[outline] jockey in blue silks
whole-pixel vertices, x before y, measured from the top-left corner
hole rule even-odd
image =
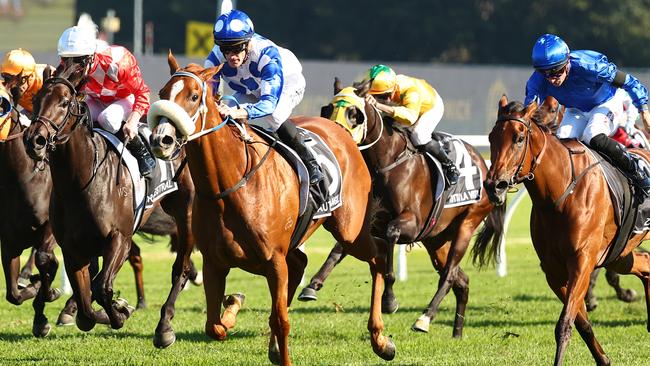
[[[556,35],[546,34],[538,39],[533,47],[532,54],[533,65],[536,70],[526,83],[526,106],[536,98],[542,100],[547,96],[552,96],[567,108],[557,133],[558,138],[576,138],[588,144],[594,149],[605,155],[647,193],[650,193],[650,179],[645,172],[638,169],[634,160],[624,147],[609,137],[616,127],[614,121],[625,112],[624,107],[625,91],[631,96],[634,106],[639,110],[645,129],[650,132],[650,113],[648,109],[648,92],[645,86],[635,77],[620,71],[615,64],[610,62],[604,54],[588,50],[570,51],[566,43]]]
[[[305,89],[305,80],[300,62],[292,52],[255,33],[252,21],[243,11],[232,10],[219,16],[214,27],[214,41],[216,45],[208,56],[204,64],[206,68],[223,64],[222,69],[213,77],[213,92],[217,92],[220,79],[224,80],[235,92],[234,96],[240,104],[240,108],[233,108],[223,105],[217,106],[222,117],[229,116],[236,119],[249,119],[251,123],[276,132],[282,141],[295,150],[307,167],[310,177],[310,184],[314,185],[323,180],[324,176],[311,151],[305,144],[306,136],[296,128],[295,124],[288,119],[294,109],[302,100]]]

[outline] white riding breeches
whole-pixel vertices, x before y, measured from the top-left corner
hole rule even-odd
[[[601,133],[609,136],[616,130],[615,122],[625,113],[624,108],[624,100],[626,92],[622,89],[618,89],[614,96],[604,103],[595,107],[588,112],[584,112],[576,108],[567,108],[556,134],[560,138],[576,138],[588,144],[593,137]]]
[[[101,128],[114,134],[120,131],[122,124],[131,112],[135,101],[135,96],[131,95],[126,98],[117,100],[110,104],[106,104],[95,98],[86,98],[86,103],[89,108],[92,120],[98,122]]]
[[[302,101],[304,95],[306,82],[302,74],[292,75],[291,80],[286,80],[281,94],[275,109],[273,113],[263,117],[250,120],[249,123],[275,132],[280,126],[284,122],[289,118],[292,113],[294,108]],[[251,94],[241,94],[237,93],[234,96],[240,104],[252,104],[257,102],[259,98]]]
[[[415,124],[410,127],[411,135],[410,133],[411,142],[416,146],[424,145],[425,144],[432,140],[432,134],[435,129],[441,120],[444,113],[444,104],[442,98],[438,95],[436,95],[436,100],[433,108],[421,115]]]

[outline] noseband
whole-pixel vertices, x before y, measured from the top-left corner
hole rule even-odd
[[[46,147],[47,151],[53,151],[56,149],[56,145],[63,144],[68,141],[70,135],[80,123],[84,122],[88,118],[87,107],[84,102],[78,102],[78,94],[73,84],[65,78],[50,78],[44,82],[44,87],[48,85],[62,84],[68,87],[72,94],[72,98],[62,122],[60,125],[56,123],[51,119],[45,117],[40,114],[34,119],[32,123],[39,123],[43,125],[48,132]],[[71,116],[77,117],[76,122],[67,134],[62,133],[69,122]]]
[[[532,153],[531,141],[532,129],[531,122],[520,117],[508,116],[502,116],[497,119],[496,124],[510,121],[520,123],[524,125],[526,129],[525,144],[525,149],[515,172],[508,182],[509,187],[512,187],[527,180],[533,180],[535,176],[534,171],[540,163],[546,148],[546,137],[543,132],[544,141],[542,148],[538,154],[531,159],[531,167],[528,173],[520,177],[529,149]]]

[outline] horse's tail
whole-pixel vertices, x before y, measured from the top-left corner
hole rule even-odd
[[[499,245],[504,234],[504,222],[506,207],[505,201],[503,205],[495,206],[487,217],[482,228],[478,234],[472,250],[473,263],[479,267],[479,268],[496,261],[499,253]]]

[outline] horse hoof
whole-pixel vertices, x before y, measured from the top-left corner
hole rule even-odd
[[[418,332],[428,333],[430,324],[430,319],[429,317],[425,315],[421,315],[412,326],[411,329]]]
[[[301,301],[305,302],[310,301],[316,301],[317,299],[317,291],[314,289],[310,287],[304,287],[298,297],[298,300]]]
[[[19,277],[17,281],[17,286],[19,290],[25,289],[30,283],[29,278]]]
[[[74,315],[69,314],[62,311],[59,315],[56,324],[58,326],[71,326],[75,324],[75,319]]]
[[[239,302],[240,309],[242,307],[243,307],[245,299],[245,295],[242,293],[233,293],[235,294],[228,295],[224,298],[223,303],[224,308],[228,308],[229,306],[233,305],[237,302]]]
[[[163,349],[168,347],[175,343],[176,339],[175,333],[172,331],[166,331],[168,332],[163,332],[159,334],[157,332],[154,336],[153,343],[156,348]]]
[[[198,271],[197,274],[197,276],[193,279],[191,279],[192,284],[196,286],[201,286],[203,283],[203,276],[202,271]]]
[[[385,302],[382,298],[382,313],[385,314],[391,314],[396,313],[399,307],[399,304],[394,298],[390,300],[385,300]]]
[[[142,301],[138,301],[136,308],[136,310],[142,310],[147,308],[146,302],[143,299]]]
[[[637,295],[636,291],[632,289],[628,289],[623,292],[619,298],[621,301],[629,303],[632,302],[636,301],[637,297]]]
[[[36,324],[36,323],[33,325],[32,332],[33,335],[38,338],[43,338],[48,336],[51,330],[51,326],[48,322],[44,322],[46,323]]]
[[[46,302],[51,302],[55,301],[60,298],[61,294],[62,296],[62,291],[58,288],[55,288],[51,289],[48,297],[46,298]]]
[[[125,315],[126,318],[128,318],[132,315],[135,310],[134,306],[129,305],[126,299],[122,298],[118,298],[117,300],[113,301],[113,307],[119,312]]]
[[[396,347],[394,343],[391,338],[386,338],[387,340],[386,344],[384,348],[381,352],[377,353],[378,356],[387,361],[392,361],[395,357],[396,351]]]
[[[281,361],[281,357],[277,342],[272,345],[269,345],[268,353],[268,357],[271,363],[275,365],[280,365]]]
[[[586,308],[588,312],[590,312],[596,309],[598,305],[598,301],[594,300],[593,300],[586,303]]]

